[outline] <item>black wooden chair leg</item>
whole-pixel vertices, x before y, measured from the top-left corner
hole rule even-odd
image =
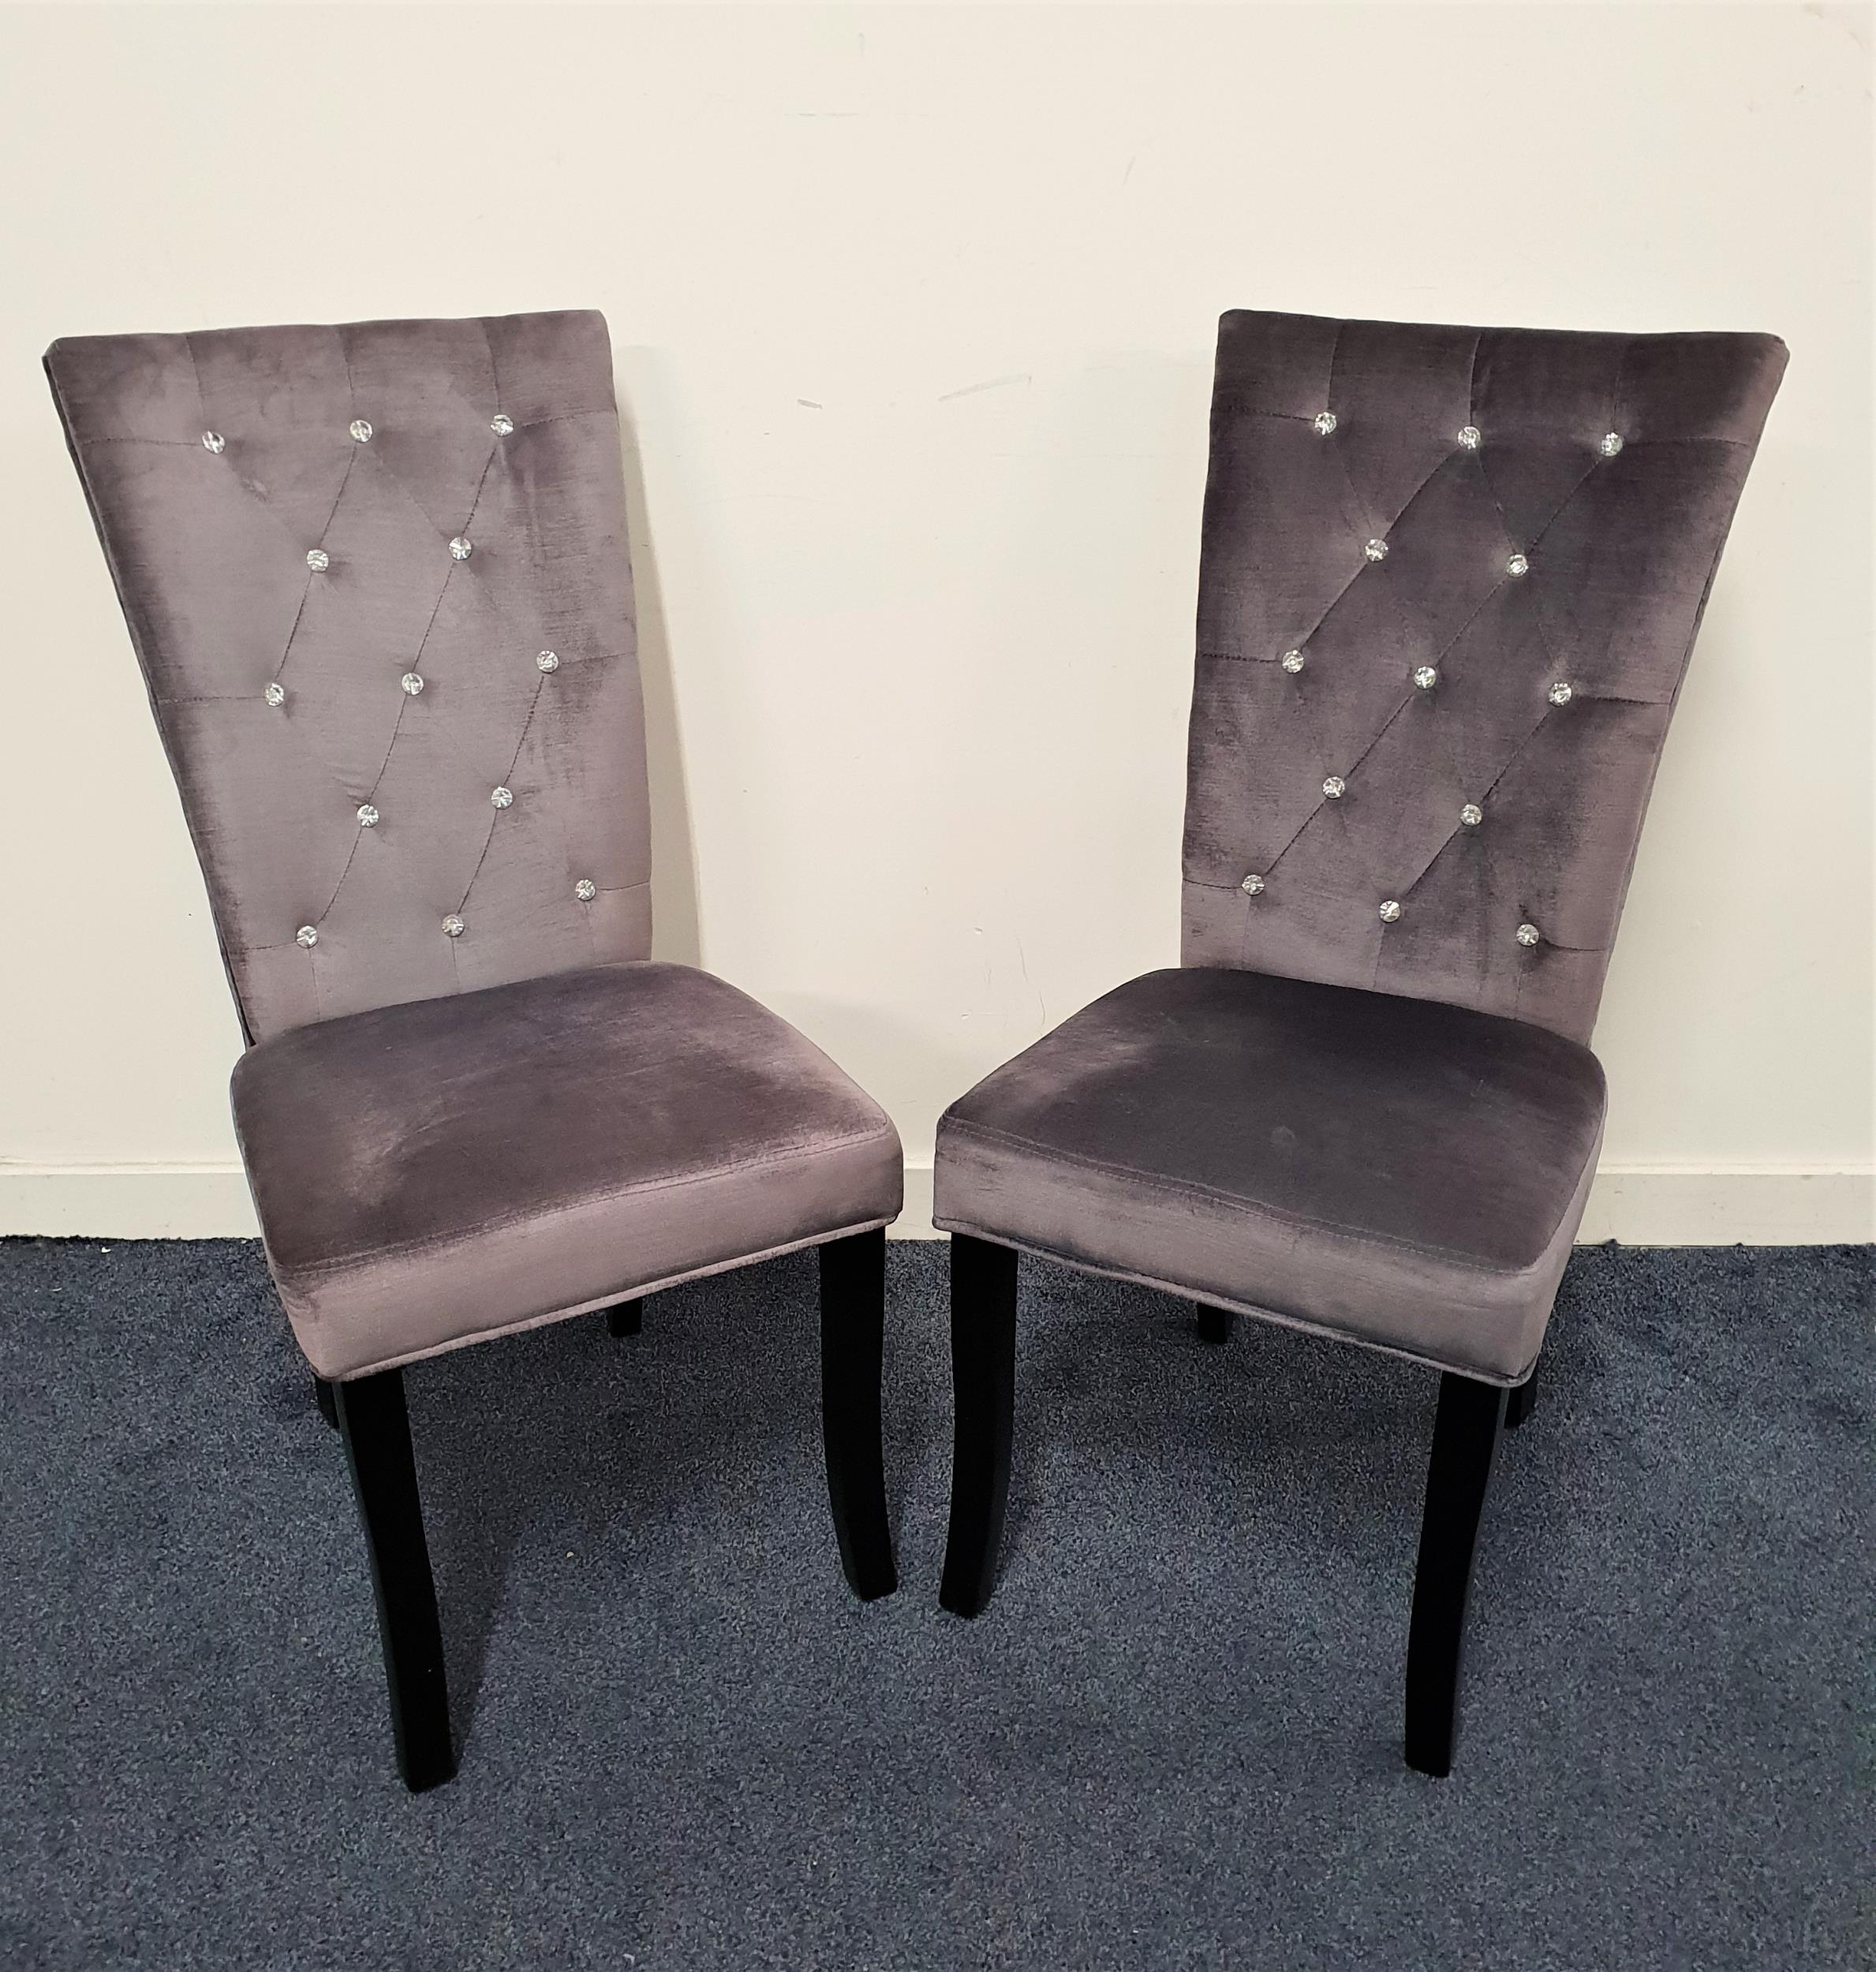
[[[312,1379],[316,1404],[320,1414],[328,1425],[335,1429],[338,1429],[338,1419],[333,1384],[316,1374]]]
[[[1450,1772],[1455,1744],[1467,1604],[1480,1523],[1506,1402],[1506,1390],[1448,1372],[1441,1382],[1414,1593],[1407,1668],[1405,1755],[1409,1766],[1433,1776]]]
[[[955,1414],[955,1446],[949,1526],[940,1596],[942,1607],[959,1615],[974,1616],[985,1608],[992,1592],[1007,1507],[1013,1425],[1018,1254],[1012,1248],[955,1234],[951,1239],[951,1304]]]
[[[1196,1306],[1197,1330],[1200,1340],[1209,1344],[1221,1345],[1228,1343],[1234,1330],[1237,1317],[1235,1312],[1203,1304]]]
[[[618,1338],[638,1335],[641,1332],[643,1303],[641,1298],[619,1302],[605,1311],[607,1331],[610,1336]]]
[[[1535,1366],[1524,1383],[1511,1389],[1508,1393],[1504,1422],[1506,1429],[1514,1429],[1522,1425],[1534,1410],[1538,1373]]]
[[[884,1485],[880,1399],[883,1350],[885,1237],[882,1228],[828,1242],[820,1247],[823,1418],[827,1483],[843,1571],[855,1595],[869,1600],[891,1593],[897,1585]]]
[[[414,1793],[448,1780],[454,1774],[440,1626],[424,1529],[401,1370],[394,1369],[335,1385],[337,1413],[365,1537],[376,1603],[398,1763],[405,1784]]]

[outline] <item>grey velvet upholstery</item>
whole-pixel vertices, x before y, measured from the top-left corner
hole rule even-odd
[[[648,809],[618,420],[604,319],[581,312],[61,340],[46,366],[180,790],[250,1051],[234,1074],[236,1117],[271,1268],[304,1350],[321,1375],[343,1380],[701,1272],[887,1223],[899,1209],[898,1146],[884,1115],[799,1035],[719,980],[646,961],[650,948]]]
[[[620,446],[604,319],[586,313],[69,339],[54,344],[46,364],[178,782],[243,1021],[255,1040],[308,1021],[649,953],[648,820]]]
[[[725,983],[692,968],[644,962],[590,968],[313,1024],[263,1041],[238,1061],[232,1082],[235,1118],[277,1284],[305,1352],[321,1376],[341,1379],[387,1364],[387,1336],[399,1361],[630,1296],[820,1238],[881,1225],[898,1214],[902,1179],[899,1144],[890,1121],[832,1063],[780,1019]]]
[[[1536,1026],[1465,1009],[1224,968],[1190,968],[1149,973],[1104,996],[988,1078],[946,1113],[938,1140],[944,1221],[951,1229],[1007,1239],[1075,1263],[1194,1295],[1208,1302],[1392,1346],[1493,1381],[1518,1381],[1534,1362],[1594,1169],[1605,1111],[1602,1071],[1587,1048]]]
[[[1347,1336],[1496,1382],[1528,1373],[1593,1175],[1602,1112],[1601,1078],[1586,1050],[1657,757],[1726,533],[1786,358],[1776,338],[1740,334],[1631,336],[1410,326],[1238,311],[1220,323],[1205,514],[1188,771],[1181,955],[1190,984],[1157,973],[1108,996],[978,1085],[940,1123],[934,1188],[936,1223]]]
[[[1183,958],[1471,1005],[1589,1039],[1655,767],[1723,543],[1786,357],[1776,338],[1736,334],[1616,335],[1420,327],[1235,312],[1220,324],[1203,539],[1187,811]],[[1412,681],[1422,665],[1438,674],[1429,691]],[[1346,782],[1340,800],[1324,797],[1329,775]]]

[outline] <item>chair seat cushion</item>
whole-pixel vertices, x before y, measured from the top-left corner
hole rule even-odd
[[[981,1082],[948,1110],[938,1130],[934,1217],[941,1227],[1025,1247],[1079,1265],[1395,1351],[1497,1383],[1519,1381],[1533,1365],[1594,1173],[1606,1101],[1601,1068],[1586,1048],[1542,1028],[1466,1008],[1228,969],[1193,968],[1147,974],[1097,1000]]]
[[[788,1024],[723,981],[689,967],[639,962],[604,965],[337,1018],[270,1037],[241,1058],[232,1079],[235,1122],[275,1279],[304,1351],[321,1376],[353,1376],[776,1253],[890,1222],[901,1206],[902,1160],[896,1133],[883,1111]]]

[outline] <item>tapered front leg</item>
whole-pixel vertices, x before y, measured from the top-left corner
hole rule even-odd
[[[376,1598],[398,1763],[405,1785],[414,1793],[447,1781],[455,1773],[439,1615],[423,1524],[402,1373],[393,1369],[334,1385],[339,1425],[364,1532]]]
[[[1514,1429],[1523,1425],[1534,1409],[1538,1370],[1534,1367],[1525,1382],[1508,1391],[1504,1423],[1506,1429]]]
[[[606,1310],[606,1320],[609,1335],[615,1338],[637,1335],[641,1332],[643,1303],[641,1298],[619,1302]]]
[[[883,1353],[885,1236],[883,1228],[829,1242],[820,1246],[821,1355],[824,1436],[828,1493],[844,1573],[855,1594],[866,1600],[891,1593],[897,1585],[884,1485],[880,1399]]]
[[[943,1608],[960,1615],[974,1616],[985,1608],[991,1595],[1005,1518],[1010,1473],[1013,1424],[1018,1255],[1015,1249],[956,1234],[951,1239],[951,1304],[955,1414],[955,1447],[949,1528],[940,1596]]]
[[[315,1401],[320,1414],[330,1427],[337,1429],[338,1422],[334,1384],[315,1374],[313,1380]]]
[[[1450,1772],[1456,1739],[1466,1614],[1478,1537],[1506,1402],[1505,1389],[1448,1372],[1441,1376],[1412,1607],[1407,1671],[1405,1754],[1408,1765],[1430,1776],[1444,1776]]]

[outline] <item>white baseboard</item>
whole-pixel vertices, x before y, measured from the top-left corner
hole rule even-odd
[[[1868,1170],[1702,1169],[1604,1165],[1595,1184],[1579,1239],[1585,1243],[1613,1239],[1631,1245],[1790,1245],[1876,1242],[1876,1173]],[[254,1237],[256,1227],[245,1176],[234,1164],[58,1166],[0,1162],[0,1234],[125,1238]],[[932,1167],[907,1168],[904,1213],[892,1231],[894,1238],[931,1238]]]
[[[49,1165],[0,1161],[0,1235],[75,1236],[99,1238],[258,1237],[258,1228],[245,1174],[237,1163]]]

